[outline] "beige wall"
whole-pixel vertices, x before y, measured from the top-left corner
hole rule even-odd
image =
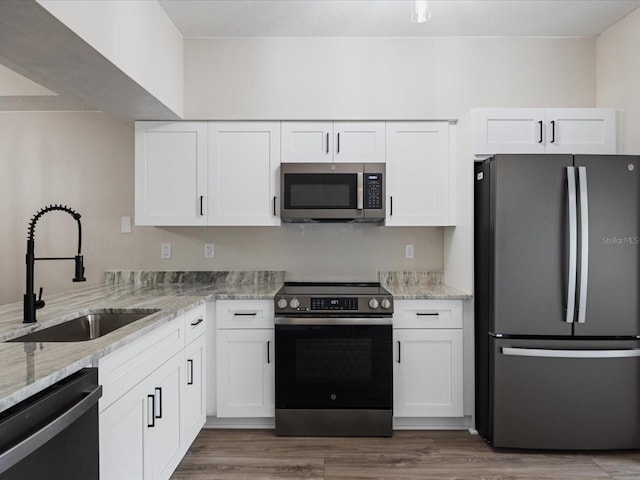
[[[373,280],[380,269],[442,269],[444,264],[444,228],[392,228],[367,225],[296,225],[268,228],[169,228],[135,227],[132,234],[119,234],[120,216],[133,215],[133,130],[102,113],[1,113],[0,118],[0,245],[0,304],[21,301],[24,290],[24,260],[27,224],[31,215],[48,203],[66,203],[83,214],[83,245],[88,284],[100,284],[105,269],[282,269],[290,279],[342,279]],[[214,119],[354,119],[453,118],[476,106],[593,106],[595,102],[595,40],[585,39],[343,39],[225,39],[187,40],[185,54],[185,110],[189,118]],[[75,221],[61,213],[49,213],[38,224],[36,231],[36,255],[71,255],[75,248]],[[73,266],[72,262],[38,262],[35,286],[45,286],[45,295],[86,285],[72,284]],[[172,242],[174,259],[160,260],[160,242]],[[215,242],[216,259],[203,259],[203,243]],[[416,244],[416,259],[404,260],[404,243]]]
[[[214,38],[185,40],[185,118],[196,119],[394,119],[457,118],[472,107],[529,106],[579,107],[595,105],[595,39],[475,38],[423,38]]]
[[[620,153],[629,154],[640,154],[640,87],[640,58],[638,54],[640,47],[640,8],[629,15],[598,37],[596,44],[597,60],[597,105],[602,106],[614,107],[621,110],[621,120],[619,136],[620,142]]]

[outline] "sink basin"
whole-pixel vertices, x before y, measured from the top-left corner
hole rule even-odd
[[[72,342],[85,341],[98,338],[124,326],[148,316],[160,310],[158,309],[97,309],[89,313],[72,319],[68,321],[8,340],[8,342]]]

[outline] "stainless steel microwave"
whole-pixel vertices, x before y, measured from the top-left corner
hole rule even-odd
[[[281,167],[281,221],[286,222],[342,222],[346,221],[363,222],[382,222],[385,217],[385,163],[282,163]]]

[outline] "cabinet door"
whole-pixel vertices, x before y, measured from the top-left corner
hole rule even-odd
[[[181,376],[183,355],[178,354],[157,369],[145,382],[147,386],[145,406],[147,410],[144,418],[146,423],[145,465],[145,478],[162,479],[168,479],[181,460],[180,411],[180,394]]]
[[[207,180],[207,127],[205,122],[137,122],[135,137],[135,224],[140,225],[205,225],[207,221],[206,210]]]
[[[394,417],[459,417],[463,415],[463,362],[462,329],[394,329]]]
[[[209,154],[208,175],[209,203],[208,221],[210,225],[280,225],[277,200],[279,193],[278,167],[280,162],[280,124],[276,122],[209,122]]]
[[[201,335],[185,348],[185,356],[183,365],[185,369],[185,373],[182,377],[181,389],[182,399],[180,412],[181,416],[181,429],[183,442],[183,446],[182,450],[185,451],[191,443],[194,440],[206,421],[206,367],[205,363],[206,339],[206,335]]]
[[[275,399],[274,384],[275,380],[274,355],[274,329],[245,330],[217,330],[217,411],[218,417],[273,417],[275,413]]]
[[[145,478],[144,461],[145,434],[146,426],[145,422],[146,402],[146,397],[143,392],[144,385],[139,385],[100,413],[99,420],[100,450],[100,479],[105,480],[140,479]]]
[[[449,224],[449,149],[448,122],[387,122],[387,180],[386,189],[388,198],[386,226],[424,226],[445,225]]]
[[[385,130],[385,122],[334,122],[334,140],[335,142],[333,158],[335,162],[354,163],[366,162],[377,163],[381,163],[385,162],[386,155],[385,148],[386,141]]]
[[[473,153],[478,156],[502,153],[545,153],[545,110],[536,108],[527,109],[511,108],[479,109],[473,111]]]
[[[281,130],[282,142],[281,163],[300,163],[323,162],[333,162],[334,143],[333,138],[333,122],[281,122]]]
[[[546,109],[547,132],[546,153],[595,154],[616,154],[616,115],[614,109],[602,108],[580,108],[572,109],[565,108],[561,109]]]

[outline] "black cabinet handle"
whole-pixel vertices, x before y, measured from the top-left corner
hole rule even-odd
[[[199,199],[200,207],[200,216],[202,216],[204,215],[203,210],[203,201],[204,197],[202,194]]]
[[[147,415],[148,419],[148,421],[147,426],[151,428],[155,427],[155,395],[147,395],[148,409]],[[151,419],[149,423],[149,421],[149,417],[150,417]],[[151,415],[149,416],[149,414],[150,411]],[[151,401],[149,404],[149,400]]]
[[[155,418],[161,419],[162,417],[162,388],[160,387],[156,387],[155,390],[156,395],[157,393],[158,403],[158,412]],[[154,400],[156,398],[155,394],[154,396]],[[155,405],[154,408],[155,410]]]
[[[326,154],[329,154],[329,132],[327,132],[326,135]]]
[[[273,199],[273,216],[276,216],[276,196],[274,196]]]
[[[192,359],[188,359],[187,361],[189,368],[189,374],[187,384],[189,385],[193,385],[193,361]]]
[[[543,123],[542,121],[538,121],[539,127],[539,139],[538,143],[542,143],[543,141]]]
[[[269,364],[271,363],[270,358],[270,341],[267,341],[267,363]]]
[[[419,316],[439,316],[439,313],[435,312],[425,313],[421,312],[417,312],[416,315]]]
[[[196,326],[203,322],[203,317],[199,317],[198,319],[190,324],[192,326]]]
[[[255,317],[257,314],[257,312],[236,312],[235,311],[234,316],[250,316]]]
[[[555,121],[551,121],[552,131],[552,136],[551,143],[554,143],[555,141]]]
[[[394,215],[393,214],[393,198],[394,197],[390,196],[390,216]]]
[[[338,133],[337,136],[337,152],[339,155],[340,151],[340,133]]]
[[[401,342],[399,341],[397,341],[398,349],[398,354],[397,363],[401,363]]]

